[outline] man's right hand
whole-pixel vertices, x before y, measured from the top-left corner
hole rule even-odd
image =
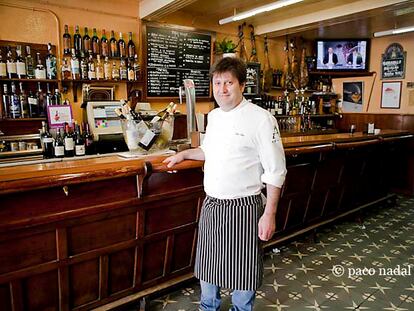
[[[166,163],[168,168],[170,168],[174,166],[174,165],[179,163],[183,161],[184,159],[184,155],[182,153],[178,153],[174,155],[166,158],[166,159],[163,160],[163,163]]]

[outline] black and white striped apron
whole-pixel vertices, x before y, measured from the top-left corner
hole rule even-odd
[[[198,239],[195,267],[195,276],[201,280],[218,286],[235,290],[256,290],[261,284],[263,276],[263,253],[260,241],[258,237],[258,222],[263,212],[263,203],[260,195],[252,196],[234,199],[218,199],[207,196],[204,201],[200,217]]]

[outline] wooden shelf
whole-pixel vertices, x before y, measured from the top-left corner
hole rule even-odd
[[[14,122],[31,121],[46,121],[47,119],[46,117],[42,118],[38,117],[40,118],[14,118],[16,119],[10,118],[6,118],[0,119],[0,121],[9,121]]]
[[[272,86],[271,89],[280,90],[296,91],[295,90],[294,88],[287,88],[276,86]],[[305,93],[306,92],[310,93],[317,92],[317,90],[309,89],[305,89]]]
[[[338,115],[332,114],[318,114],[312,115],[313,114],[309,115],[312,118],[332,118],[337,116]],[[301,113],[296,115],[275,115],[275,118],[284,118],[297,117],[302,117]],[[304,115],[307,117],[308,115]]]
[[[89,80],[85,79],[79,80],[67,79],[61,80],[62,83],[132,83],[141,84],[145,82],[141,80],[132,81],[126,80]]]
[[[32,79],[24,78],[26,79],[12,78],[13,79],[5,78],[0,78],[0,81],[10,82],[14,81],[19,82],[42,82],[57,83],[60,81],[56,79]]]
[[[367,76],[371,76],[375,73],[373,72],[363,71],[359,72],[339,71],[310,71],[309,74],[310,75],[333,76],[331,77],[346,77]]]

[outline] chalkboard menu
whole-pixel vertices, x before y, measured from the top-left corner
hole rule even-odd
[[[211,34],[207,33],[197,32],[169,27],[146,25],[146,65],[147,97],[178,97],[178,87],[183,86],[183,79],[192,79],[195,85],[197,97],[210,97],[210,88],[209,71],[211,63]]]
[[[406,52],[404,51],[402,46],[398,43],[394,43],[389,45],[382,56],[381,71],[381,79],[404,79],[405,75],[406,56]]]

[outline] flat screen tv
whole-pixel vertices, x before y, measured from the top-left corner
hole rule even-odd
[[[370,41],[367,39],[340,39],[330,40],[320,39],[316,41],[316,46],[317,60],[316,69],[323,71],[368,71],[369,67],[369,45]]]

